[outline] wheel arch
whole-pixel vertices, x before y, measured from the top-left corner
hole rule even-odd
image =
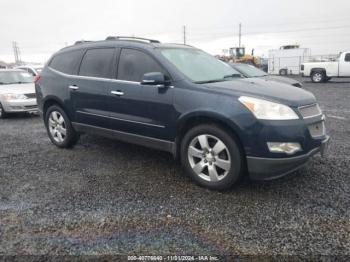
[[[325,73],[325,76],[327,76],[326,69],[324,68],[312,68],[310,71],[310,75],[312,75],[312,73],[316,72],[320,72]]]
[[[175,141],[176,149],[174,153],[175,157],[179,159],[179,154],[180,150],[181,142],[186,133],[192,128],[198,125],[203,124],[214,124],[219,126],[226,130],[229,134],[233,136],[234,139],[237,143],[244,158],[245,159],[246,154],[243,146],[242,139],[241,131],[238,125],[227,116],[211,111],[203,111],[199,112],[192,112],[185,115],[180,118],[177,124],[177,133]]]
[[[44,118],[46,113],[46,112],[49,107],[56,104],[57,105],[61,107],[64,111],[64,103],[58,98],[54,96],[48,96],[43,103],[42,110]],[[70,117],[68,114],[67,115]],[[67,111],[66,113],[68,113]]]

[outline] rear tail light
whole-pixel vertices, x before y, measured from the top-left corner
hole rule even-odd
[[[34,78],[34,83],[37,83],[40,79],[41,78],[40,75],[36,75]]]

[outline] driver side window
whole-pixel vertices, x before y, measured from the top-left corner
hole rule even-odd
[[[152,57],[145,53],[137,50],[131,49],[122,49],[119,62],[118,69],[118,74],[117,79],[130,81],[137,82],[141,82],[142,78],[145,73],[158,72],[165,74],[165,71],[161,67]]]

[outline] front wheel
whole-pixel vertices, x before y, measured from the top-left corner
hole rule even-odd
[[[68,117],[62,108],[56,105],[52,105],[54,106],[49,107],[45,115],[45,123],[48,135],[53,144],[61,148],[68,148],[74,145],[78,141],[79,137],[78,133],[74,130],[72,125]]]
[[[181,158],[183,166],[192,179],[200,185],[215,190],[223,190],[231,187],[242,177],[243,158],[242,154],[235,140],[220,126],[206,124],[195,127],[186,133],[182,141],[181,148]]]

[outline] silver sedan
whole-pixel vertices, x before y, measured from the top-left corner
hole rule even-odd
[[[6,69],[4,70],[0,70],[0,118],[6,117],[9,113],[28,112],[37,112],[38,109],[37,104],[35,92],[35,87],[33,82],[33,78],[30,74],[26,72],[21,70],[12,69]]]

